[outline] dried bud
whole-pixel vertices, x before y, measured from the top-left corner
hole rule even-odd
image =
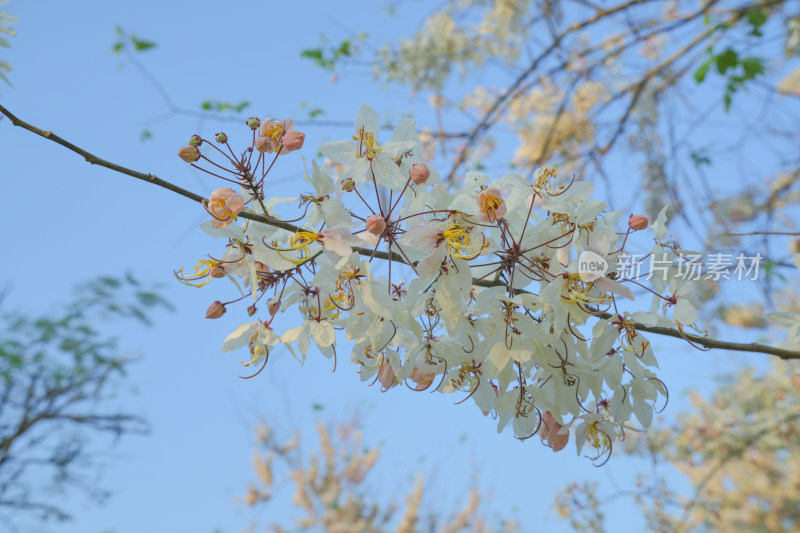
[[[289,130],[283,135],[282,142],[283,149],[281,153],[286,153],[298,150],[302,148],[304,143],[305,135],[304,133],[294,130]]]
[[[260,152],[264,153],[273,151],[275,147],[275,143],[273,139],[269,137],[260,136],[256,139],[255,144],[256,149]]]
[[[226,313],[226,306],[219,301],[214,301],[209,307],[206,312],[206,319],[214,319],[219,318]]]
[[[636,231],[647,229],[649,222],[646,216],[640,215],[630,215],[629,220],[629,224],[630,228]]]
[[[342,189],[347,192],[351,192],[354,190],[355,186],[355,182],[350,178],[346,178],[346,179],[342,181]]]
[[[386,223],[384,218],[380,215],[369,215],[366,220],[366,230],[374,235],[382,235],[386,227]]]
[[[250,127],[251,130],[255,130],[259,127],[260,121],[257,117],[250,117],[246,122],[247,126]]]
[[[417,185],[420,185],[426,183],[430,176],[430,171],[427,166],[423,164],[418,163],[413,165],[409,173],[411,181]]]
[[[252,305],[247,308],[247,310],[248,316],[252,317],[257,311],[257,309],[255,305]]]
[[[178,152],[178,156],[184,161],[188,163],[192,163],[199,160],[201,155],[199,149],[195,146],[190,145],[182,147]]]
[[[226,143],[228,139],[226,134],[222,132],[216,134],[215,138],[218,143],[222,144]]]
[[[188,143],[189,145],[194,146],[199,146],[201,145],[203,141],[201,137],[199,135],[195,134],[190,138],[190,140]]]

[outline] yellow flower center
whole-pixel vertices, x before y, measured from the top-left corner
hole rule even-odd
[[[593,283],[582,280],[579,274],[574,273],[569,275],[566,282],[566,286],[567,296],[562,295],[562,301],[578,304],[596,304],[604,302],[607,298],[606,294],[598,298],[588,296],[588,294],[594,287]]]
[[[298,265],[303,263],[309,258],[311,253],[308,247],[310,244],[321,239],[321,235],[307,227],[302,227],[297,230],[295,235],[291,237],[290,242],[288,247],[280,248],[275,248],[276,252],[284,259]],[[290,251],[300,251],[300,257],[295,259],[285,257],[281,252],[287,252]]]
[[[462,259],[469,260],[473,259],[479,255],[489,244],[485,242],[478,246],[472,245],[469,235],[469,228],[465,228],[459,224],[453,224],[448,229],[443,232],[442,236],[448,246],[448,250],[451,256]],[[470,250],[476,250],[471,253]]]
[[[502,199],[487,193],[481,194],[481,202],[480,207],[481,211],[489,221],[494,222],[496,219],[496,212],[502,202]]]
[[[353,136],[352,139],[358,142],[356,154],[357,159],[365,156],[371,160],[375,158],[376,154],[382,151],[382,149],[378,142],[374,138],[374,133],[365,131],[364,125],[359,129],[359,137]]]

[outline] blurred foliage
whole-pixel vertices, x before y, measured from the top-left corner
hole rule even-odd
[[[130,361],[121,355],[118,339],[101,331],[101,326],[114,320],[151,325],[153,311],[172,308],[157,292],[141,285],[136,279],[129,275],[123,278],[103,277],[80,287],[73,301],[65,306],[52,305],[43,315],[36,317],[0,307],[0,466],[0,513],[25,511],[43,519],[68,520],[72,513],[54,496],[75,489],[100,502],[108,495],[97,483],[95,472],[100,465],[97,453],[103,438],[115,442],[124,435],[147,433],[146,420],[136,414],[125,412],[115,404],[115,393]]]
[[[644,458],[652,465],[648,472],[641,472],[635,485],[612,493],[599,494],[597,485],[588,483],[568,485],[557,497],[557,509],[577,531],[606,532],[601,508],[613,499],[631,498],[647,523],[646,531],[691,533],[711,531],[776,533],[800,530],[800,463],[794,460],[800,452],[800,364],[774,361],[768,372],[747,369],[723,379],[709,399],[694,392],[691,396],[693,411],[676,415],[672,427],[652,428],[646,433],[632,436],[621,452],[627,455]],[[684,480],[689,481],[690,491],[678,489]],[[676,471],[683,476],[683,481],[676,478]]]
[[[8,26],[18,22],[17,18],[6,11],[0,10],[0,47],[9,48],[10,44],[7,38],[2,34],[12,37],[16,35],[16,31]],[[1,79],[8,84],[11,85],[10,81],[5,73],[12,70],[10,63],[4,60],[0,60],[0,79]],[[10,0],[0,0],[0,6],[7,4]]]
[[[123,30],[120,26],[115,26],[115,32],[118,38],[119,39],[112,44],[112,51],[115,53],[120,53],[126,50],[132,50],[136,52],[144,52],[156,48],[157,44],[155,42],[144,40],[137,38],[135,34],[129,34]]]

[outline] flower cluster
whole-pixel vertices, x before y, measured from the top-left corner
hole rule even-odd
[[[621,222],[622,212],[609,212],[605,203],[590,198],[593,183],[558,177],[555,169],[539,168],[530,181],[513,173],[496,180],[478,172],[468,172],[459,185],[442,183],[438,173],[422,160],[422,147],[412,118],[399,123],[386,143],[381,140],[378,115],[365,104],[359,110],[351,139],[321,145],[320,152],[335,164],[320,166],[314,160],[304,179],[314,190],[295,197],[272,196],[267,178],[278,157],[301,146],[304,135],[291,129],[291,122],[247,121],[253,131],[251,146],[237,156],[221,133],[210,151],[224,158],[221,163],[187,148],[179,155],[199,168],[239,186],[239,193],[228,187],[213,192],[204,204],[212,219],[201,227],[209,234],[227,241],[221,255],[200,259],[193,273],[175,272],[183,282],[201,287],[215,278],[230,280],[239,294],[232,301],[211,303],[207,318],[219,318],[233,302],[243,302],[249,319],[228,336],[222,347],[225,352],[247,347],[251,356],[243,363],[259,373],[276,347],[282,344],[302,362],[312,345],[334,361],[345,345],[362,380],[378,383],[385,391],[399,386],[455,394],[457,404],[470,400],[483,414],[496,417],[499,432],[509,425],[520,440],[536,435],[556,451],[574,440],[579,452],[588,444],[592,460],[606,460],[616,439],[623,438],[633,414],[642,426],[649,426],[655,409],[666,401],[667,389],[652,371],[657,365],[652,347],[636,326],[693,327],[699,307],[688,282],[678,277],[677,264],[667,267],[667,275],[649,280],[649,287],[636,279],[614,280],[617,264],[631,233],[648,228],[648,221],[639,214]],[[666,208],[650,226],[655,235],[653,253],[677,258],[677,245],[666,241]],[[282,332],[272,329],[278,312],[295,312],[297,326]],[[648,312],[622,309],[635,295],[641,300],[652,299]],[[278,211],[293,203],[304,213],[296,220],[282,219]],[[584,262],[589,255],[603,268],[589,272]]]

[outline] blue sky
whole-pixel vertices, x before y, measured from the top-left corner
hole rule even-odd
[[[101,275],[131,272],[144,281],[163,285],[163,293],[178,309],[174,314],[158,313],[153,329],[122,331],[123,347],[142,359],[132,367],[116,402],[149,418],[154,428],[149,436],[126,439],[106,455],[101,481],[114,495],[102,508],[74,496],[67,499],[77,518],[74,523],[23,530],[95,533],[238,531],[250,523],[284,516],[285,510],[271,506],[255,512],[233,501],[243,496],[251,475],[252,426],[262,418],[288,436],[298,427],[311,437],[317,416],[335,423],[357,415],[367,443],[384,445],[383,457],[370,483],[389,497],[402,497],[419,471],[428,475],[438,499],[462,502],[475,475],[493,492],[492,511],[525,523],[526,531],[563,529],[549,511],[556,489],[574,480],[629,481],[632,462],[616,458],[600,470],[574,454],[574,447],[556,455],[536,442],[518,443],[509,432],[497,436],[494,422],[467,405],[453,406],[450,398],[398,390],[385,394],[363,385],[344,359],[334,374],[327,359],[311,356],[302,368],[284,351],[254,380],[240,381],[239,354],[220,354],[221,341],[243,318],[234,312],[215,322],[203,319],[208,304],[227,295],[219,288],[193,289],[177,284],[172,269],[193,265],[200,256],[217,250],[218,244],[197,228],[207,217],[199,205],[171,193],[85,163],[80,157],[1,121],[0,179],[5,195],[6,224],[0,230],[6,282],[11,284],[10,304],[22,311],[41,312],[68,299],[73,284]],[[362,101],[393,117],[416,106],[404,89],[383,90],[373,82],[367,68],[351,67],[338,81],[299,58],[300,50],[316,45],[320,32],[344,39],[346,27],[390,39],[416,29],[421,13],[408,12],[392,21],[374,4],[359,2],[230,2],[225,4],[205,2],[12,2],[4,7],[20,18],[12,50],[2,52],[14,67],[11,77],[14,87],[1,87],[2,103],[22,119],[53,132],[105,159],[159,176],[203,195],[220,186],[176,158],[176,152],[196,130],[207,135],[225,128],[234,139],[243,130],[236,125],[219,125],[180,115],[154,121],[168,111],[162,98],[137,70],[110,51],[116,24],[159,45],[141,58],[178,106],[196,110],[203,99],[248,100],[257,116],[302,117],[303,102],[327,110],[326,118],[350,121]],[[696,352],[672,340],[653,338],[662,369],[661,376],[674,394],[667,417],[683,404],[680,392],[744,361],[765,357]],[[284,178],[279,195],[285,196],[303,167],[299,157],[282,159],[273,175]],[[349,129],[307,128],[306,150],[351,134]],[[610,523],[628,523],[622,506],[609,509]],[[140,142],[141,130],[152,130],[153,140]]]

